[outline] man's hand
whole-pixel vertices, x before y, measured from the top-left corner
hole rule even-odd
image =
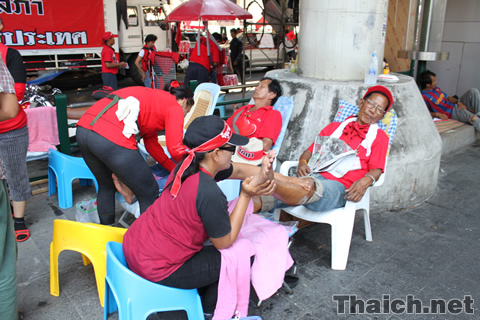
[[[346,191],[345,199],[346,199],[353,202],[359,202],[362,198],[368,188],[372,184],[372,180],[371,178],[367,176],[368,177],[363,177],[360,179],[354,182]]]
[[[307,162],[305,161],[300,160],[300,161],[297,168],[297,176],[300,177],[307,176],[312,172],[308,165],[307,166]]]
[[[442,120],[447,120],[448,118],[448,116],[442,113],[432,113],[432,116],[438,118]]]
[[[460,110],[461,109],[467,110],[467,108],[465,104],[459,101],[457,102],[457,106]]]

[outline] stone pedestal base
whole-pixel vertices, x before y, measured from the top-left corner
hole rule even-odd
[[[413,78],[399,74],[395,74],[401,79],[396,83],[382,83],[391,90],[395,99],[394,107],[398,116],[398,125],[388,159],[385,181],[382,187],[371,189],[371,210],[375,212],[401,209],[411,207],[423,202],[434,194],[437,183],[442,146],[442,141],[422,98],[419,90]],[[265,76],[275,78],[281,82],[285,96],[294,96],[294,108],[282,148],[278,156],[279,161],[297,160],[305,149],[311,144],[322,129],[333,120],[340,99],[357,104],[369,87],[360,81],[328,81],[303,77],[281,70],[272,70]]]

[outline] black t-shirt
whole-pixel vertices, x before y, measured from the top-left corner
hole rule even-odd
[[[11,74],[13,78],[15,83],[26,83],[26,71],[23,60],[19,52],[16,50],[12,48],[8,48],[6,60],[6,63],[7,67]]]
[[[230,54],[232,62],[232,63],[237,60],[239,63],[241,60],[241,55],[243,47],[243,45],[242,41],[237,38],[234,38],[230,43]]]

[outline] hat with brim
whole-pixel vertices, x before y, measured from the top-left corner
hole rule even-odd
[[[370,94],[375,93],[380,93],[386,96],[388,100],[389,104],[386,110],[384,111],[388,111],[392,106],[394,102],[394,99],[392,94],[390,90],[384,86],[380,85],[369,87],[366,93],[364,94],[363,99]]]
[[[102,35],[104,36],[102,37],[104,41],[105,41],[112,38],[116,38],[119,36],[116,34],[111,33],[113,32],[106,32]]]
[[[263,148],[263,141],[259,139],[255,138],[250,138],[249,143],[243,146],[239,146],[236,151],[232,158],[232,162],[246,163],[253,165],[257,165],[261,164],[263,158],[266,154]]]
[[[199,117],[192,121],[187,130],[184,137],[184,143],[187,147],[191,148],[195,148],[212,139],[218,135],[221,134],[225,127],[225,121],[217,116],[212,115],[210,116],[205,116]],[[247,137],[232,133],[231,137],[226,143],[237,146],[242,146],[248,144],[249,140]],[[220,145],[216,147],[220,147]]]

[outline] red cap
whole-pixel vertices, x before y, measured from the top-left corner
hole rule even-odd
[[[111,33],[113,32],[106,32],[102,35],[104,36],[102,37],[104,41],[105,41],[111,38],[116,38],[119,36],[116,34]]]
[[[363,99],[370,94],[375,92],[384,94],[387,98],[389,100],[389,104],[386,110],[387,111],[391,108],[394,102],[394,99],[392,94],[390,90],[387,88],[381,85],[377,85],[369,88],[368,89],[366,93],[364,94]]]

